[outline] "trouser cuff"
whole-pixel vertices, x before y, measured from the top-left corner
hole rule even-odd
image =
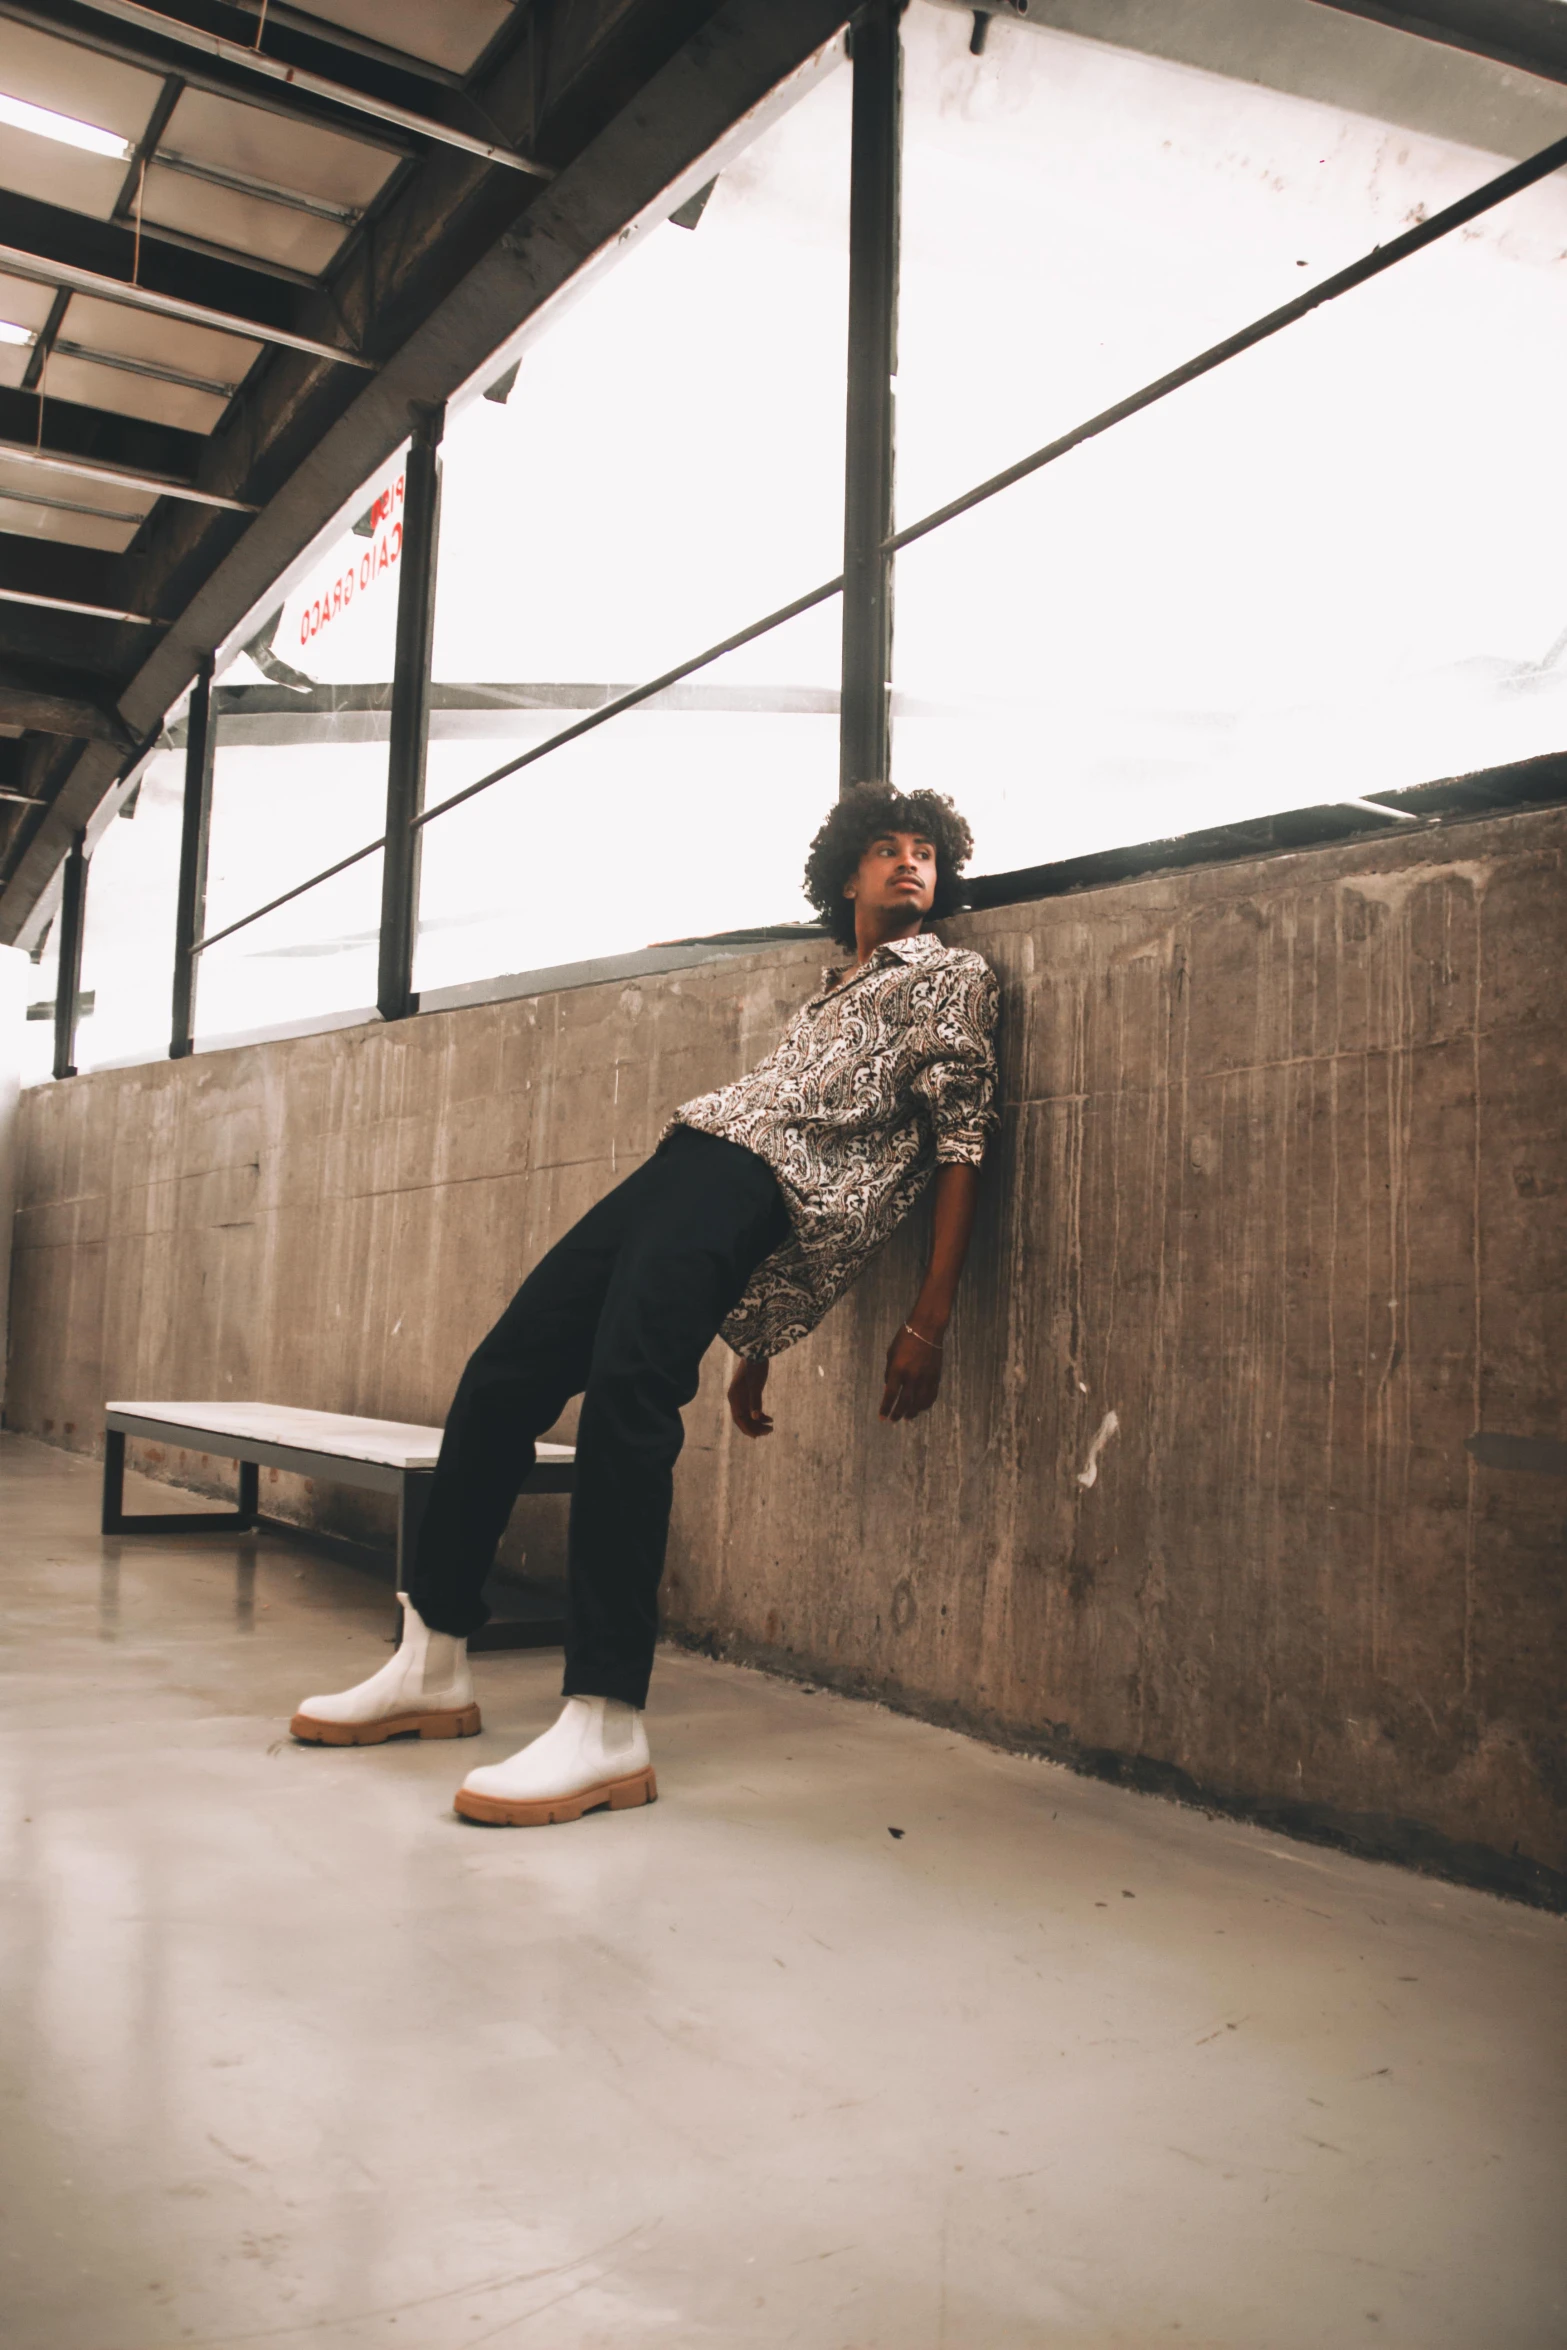
[[[611,1698],[628,1704],[639,1710],[645,1709],[651,1676],[650,1671],[639,1676],[613,1671],[595,1671],[590,1667],[568,1667],[563,1680],[562,1695],[567,1698],[575,1696]]]
[[[465,1604],[436,1593],[426,1596],[416,1582],[410,1584],[407,1595],[412,1606],[429,1629],[451,1636],[468,1639],[490,1620],[491,1611],[481,1600]]]

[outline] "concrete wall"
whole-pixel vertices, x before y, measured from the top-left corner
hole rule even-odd
[[[956,922],[1004,976],[1006,1109],[938,1413],[910,1431],[876,1423],[879,1358],[916,1285],[920,1232],[909,1229],[817,1336],[774,1370],[775,1438],[753,1447],[726,1430],[719,1351],[691,1414],[666,1590],[670,1629],[1114,1772],[1548,1899],[1561,1895],[1563,1767],[1548,1728],[1561,1677],[1563,1480],[1478,1465],[1464,1445],[1474,1430],[1565,1437],[1562,935],[1567,812],[1540,812],[1153,879]],[[667,1107],[758,1056],[813,979],[815,954],[791,948],[687,971],[74,1080],[26,1096],[14,1290],[10,1424],[90,1449],[104,1396],[233,1395],[427,1420],[439,1418],[463,1358],[534,1254],[650,1146]]]
[[[27,956],[18,949],[0,946],[0,1234],[9,1231],[14,1213],[19,1139],[20,1073],[25,1026],[25,1012],[31,968]],[[3,1413],[9,1303],[10,1247],[0,1250],[0,1409]]]

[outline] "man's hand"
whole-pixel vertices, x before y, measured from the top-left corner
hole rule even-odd
[[[886,1355],[884,1392],[878,1416],[884,1421],[901,1421],[915,1418],[930,1408],[939,1393],[943,1359],[941,1351],[915,1336],[905,1323],[895,1335]]]
[[[907,1421],[930,1409],[939,1392],[943,1357],[941,1351],[974,1220],[978,1189],[978,1169],[971,1164],[956,1162],[939,1165],[936,1173],[931,1255],[924,1283],[908,1317],[895,1336],[886,1356],[884,1392],[879,1415],[883,1421]]]
[[[773,1422],[761,1406],[769,1369],[769,1361],[739,1358],[727,1391],[727,1399],[732,1419],[739,1430],[749,1437],[767,1436],[773,1429]]]

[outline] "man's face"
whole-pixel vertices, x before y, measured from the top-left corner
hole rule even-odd
[[[913,928],[932,906],[937,874],[935,843],[920,833],[888,832],[870,841],[844,893],[862,907],[878,911],[898,909],[913,917],[908,926]]]

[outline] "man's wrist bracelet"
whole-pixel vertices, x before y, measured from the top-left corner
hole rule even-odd
[[[905,1321],[902,1328],[917,1339],[916,1340],[937,1352],[944,1352],[944,1341],[933,1340],[917,1330],[910,1322]]]

